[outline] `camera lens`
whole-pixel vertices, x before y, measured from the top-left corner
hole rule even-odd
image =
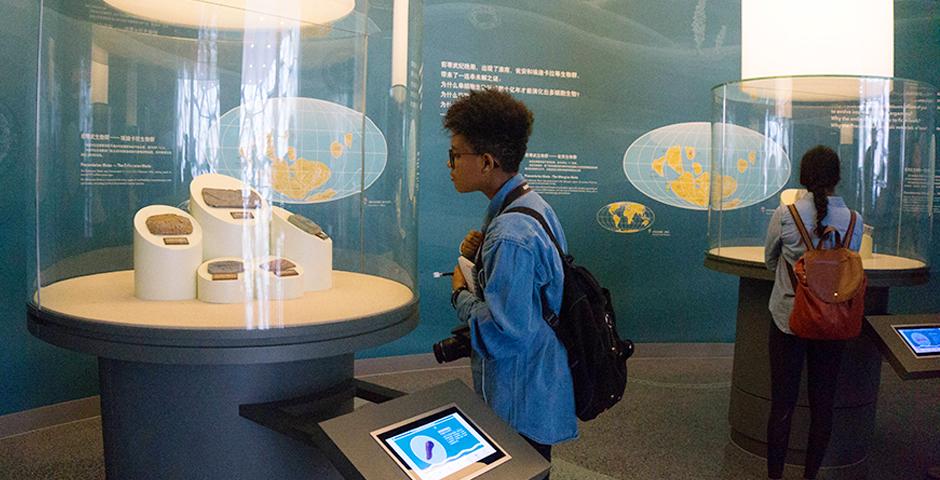
[[[624,340],[622,343],[622,352],[621,354],[624,360],[626,360],[632,356],[635,348],[634,343],[630,340]]]
[[[433,345],[433,350],[435,358],[438,363],[444,363],[448,361],[444,352],[442,344],[445,342],[443,340],[434,344]]]
[[[469,341],[466,337],[454,336],[440,341],[433,345],[434,356],[438,363],[442,363],[451,362],[470,355],[470,348]]]

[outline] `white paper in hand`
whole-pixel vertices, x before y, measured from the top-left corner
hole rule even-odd
[[[462,255],[458,257],[458,265],[466,281],[467,287],[470,293],[476,295],[476,279],[473,272],[474,263]]]

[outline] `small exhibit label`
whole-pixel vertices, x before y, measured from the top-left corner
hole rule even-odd
[[[165,237],[163,240],[165,245],[189,245],[188,238],[184,237]]]

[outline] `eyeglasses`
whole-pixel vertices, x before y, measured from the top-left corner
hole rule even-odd
[[[465,155],[481,155],[476,153],[470,152],[455,152],[452,148],[448,150],[449,159],[447,164],[450,169],[455,169],[455,162],[458,157]]]

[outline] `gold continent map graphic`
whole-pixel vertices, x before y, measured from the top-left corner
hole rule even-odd
[[[220,119],[220,152],[218,164],[215,168],[218,173],[237,177],[242,175],[244,169],[253,165],[266,170],[266,174],[257,176],[257,181],[265,183],[254,188],[268,188],[273,202],[304,204],[335,201],[367,190],[383,174],[387,161],[387,146],[384,135],[374,123],[362,113],[339,104],[317,99],[300,97],[278,97],[270,99],[259,105],[240,105],[226,112]]]
[[[697,162],[691,162],[696,157],[696,146],[673,145],[668,147],[664,155],[652,160],[650,167],[660,177],[666,178],[666,167],[679,176],[675,179],[668,181],[669,188],[677,197],[703,208],[708,206],[711,181],[710,172],[704,172],[703,166]],[[737,191],[737,178],[725,174],[721,180],[722,189],[720,199],[724,208],[732,208],[741,203],[739,199],[727,200]],[[742,174],[746,172],[749,162],[739,158],[737,165],[738,172]],[[750,150],[747,154],[752,166],[756,160],[756,152]],[[684,170],[683,151],[691,167],[692,171]]]
[[[292,146],[288,146],[286,153],[283,157],[279,157],[276,152],[273,133],[267,133],[265,155],[271,162],[272,187],[276,192],[293,200],[318,201],[332,198],[337,193],[332,188],[313,194],[308,193],[322,186],[331,178],[332,171],[327,164],[316,160],[309,160],[297,157],[296,148]],[[352,133],[345,133],[342,142],[333,141],[330,146],[331,156],[335,159],[340,159],[352,142]],[[240,154],[245,157],[243,150]]]
[[[335,190],[329,189],[312,194],[310,192],[324,185],[331,177],[332,171],[327,164],[316,160],[309,160],[297,157],[296,148],[292,146],[288,146],[286,153],[283,157],[279,157],[276,152],[273,133],[267,133],[265,155],[271,162],[272,188],[278,193],[293,200],[316,201],[332,199],[336,194]],[[330,154],[335,159],[339,159],[344,155],[346,150],[352,143],[353,135],[350,131],[342,135],[342,142],[334,140],[330,146]],[[247,155],[240,149],[240,155],[247,161]]]
[[[723,209],[733,209],[755,204],[770,198],[788,181],[790,172],[789,159],[783,150],[776,142],[753,130],[733,125],[725,125],[719,132],[723,141],[721,176],[715,179],[710,163],[712,128],[709,122],[694,122],[670,125],[650,131],[632,143],[624,155],[624,172],[631,183],[644,195],[666,204],[687,209],[706,210],[710,203]]]

